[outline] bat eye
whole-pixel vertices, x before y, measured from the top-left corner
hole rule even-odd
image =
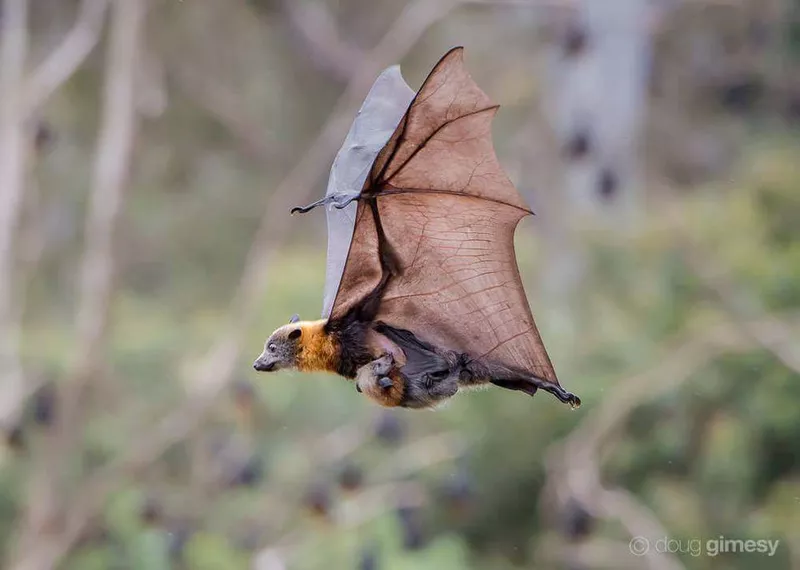
[[[276,352],[274,351],[278,348],[277,347],[275,343],[270,343],[267,348],[271,352]]]

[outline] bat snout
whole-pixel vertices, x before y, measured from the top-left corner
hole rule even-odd
[[[260,357],[255,360],[253,366],[256,371],[263,372],[267,372],[275,370],[276,363],[275,361],[267,358]]]

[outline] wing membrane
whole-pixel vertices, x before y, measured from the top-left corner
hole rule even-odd
[[[376,200],[378,219],[365,199],[357,204],[355,232],[330,318],[341,318],[379,283],[382,269],[378,249],[378,222],[400,266],[400,274],[391,276],[381,301],[376,319],[398,328],[410,330],[427,342],[524,371],[557,384],[556,374],[536,327],[520,278],[513,244],[514,232],[521,218],[531,213],[496,159],[490,128],[496,107],[470,77],[463,64],[462,48],[456,48],[443,57],[431,72],[392,135],[375,160],[362,194]]]
[[[326,195],[358,195],[361,191],[374,160],[395,129],[414,96],[414,92],[403,79],[398,66],[392,66],[381,73],[371,88],[354,121],[347,136],[332,165]],[[326,208],[328,235],[326,278],[322,317],[327,318],[330,314],[342,276],[353,236],[358,204],[352,203],[342,209],[338,209],[331,203]]]

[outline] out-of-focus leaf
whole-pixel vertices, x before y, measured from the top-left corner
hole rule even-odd
[[[215,570],[221,568],[233,570],[244,570],[249,568],[247,555],[233,548],[228,541],[219,535],[201,532],[192,536],[185,548],[184,558],[188,570]]]
[[[153,529],[147,529],[140,533],[130,542],[131,566],[131,570],[171,570],[171,563],[169,549],[169,536],[159,529],[151,528]]]

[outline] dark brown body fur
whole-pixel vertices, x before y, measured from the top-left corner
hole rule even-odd
[[[339,349],[339,357],[335,372],[348,379],[354,379],[359,368],[373,361],[377,357],[372,354],[368,345],[367,338],[371,323],[350,319],[337,322],[327,322],[324,329],[326,334],[331,337]]]

